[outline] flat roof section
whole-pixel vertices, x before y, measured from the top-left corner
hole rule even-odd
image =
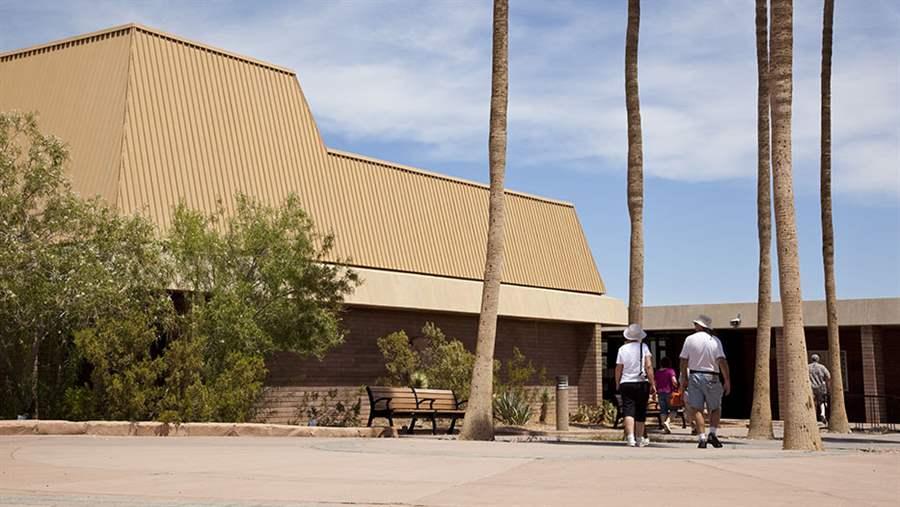
[[[730,321],[740,315],[740,324],[737,329],[755,329],[757,325],[757,302],[702,305],[704,304],[662,306],[651,306],[643,308],[644,329],[653,331],[672,330],[688,330],[693,328],[692,322],[700,313],[708,316],[712,319],[714,328],[731,328]],[[838,317],[840,326],[863,326],[868,325],[891,326],[900,325],[900,297],[894,298],[850,299],[838,300]],[[824,300],[803,301],[804,327],[827,327],[827,319]],[[780,302],[772,302],[772,327],[782,327],[782,315]]]

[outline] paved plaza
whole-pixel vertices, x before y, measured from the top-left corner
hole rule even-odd
[[[604,441],[470,442],[426,438],[364,439],[213,437],[0,436],[0,505],[142,506],[229,505],[619,505],[652,502],[670,505],[861,505],[896,505],[900,492],[900,440],[897,434],[828,439],[826,453],[783,452],[779,442],[755,443],[732,438],[723,449],[699,449],[687,442],[661,442],[644,449],[626,448],[621,443]]]

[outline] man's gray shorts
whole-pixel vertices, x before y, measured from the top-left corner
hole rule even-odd
[[[691,373],[687,390],[687,402],[694,410],[702,410],[705,404],[707,409],[711,412],[720,409],[724,389],[717,374],[697,373]]]

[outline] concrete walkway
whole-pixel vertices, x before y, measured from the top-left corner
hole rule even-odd
[[[421,438],[383,439],[227,438],[192,437],[188,438],[71,436],[0,436],[0,505],[131,505],[150,506],[219,505],[609,505],[664,501],[665,505],[896,505],[900,494],[900,436],[861,436],[829,440],[829,451],[822,453],[783,452],[778,442],[757,443],[733,438],[724,449],[697,449],[693,443],[656,443],[647,449],[625,448],[621,443],[601,441],[515,442],[466,442]],[[694,491],[689,498],[681,491]]]

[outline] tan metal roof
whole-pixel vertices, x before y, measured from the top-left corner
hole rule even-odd
[[[0,54],[0,110],[37,110],[43,127],[67,141],[71,149],[73,186],[84,195],[98,194],[124,212],[143,212],[163,229],[169,225],[173,206],[183,199],[189,206],[210,211],[220,202],[227,211],[233,209],[235,192],[242,191],[274,205],[292,192],[297,194],[321,230],[336,233],[336,258],[349,258],[356,266],[479,280],[483,272],[487,226],[488,190],[486,186],[325,147],[294,72],[137,25],[128,25],[29,49]],[[606,292],[572,204],[508,191],[507,256],[504,283],[591,293]]]

